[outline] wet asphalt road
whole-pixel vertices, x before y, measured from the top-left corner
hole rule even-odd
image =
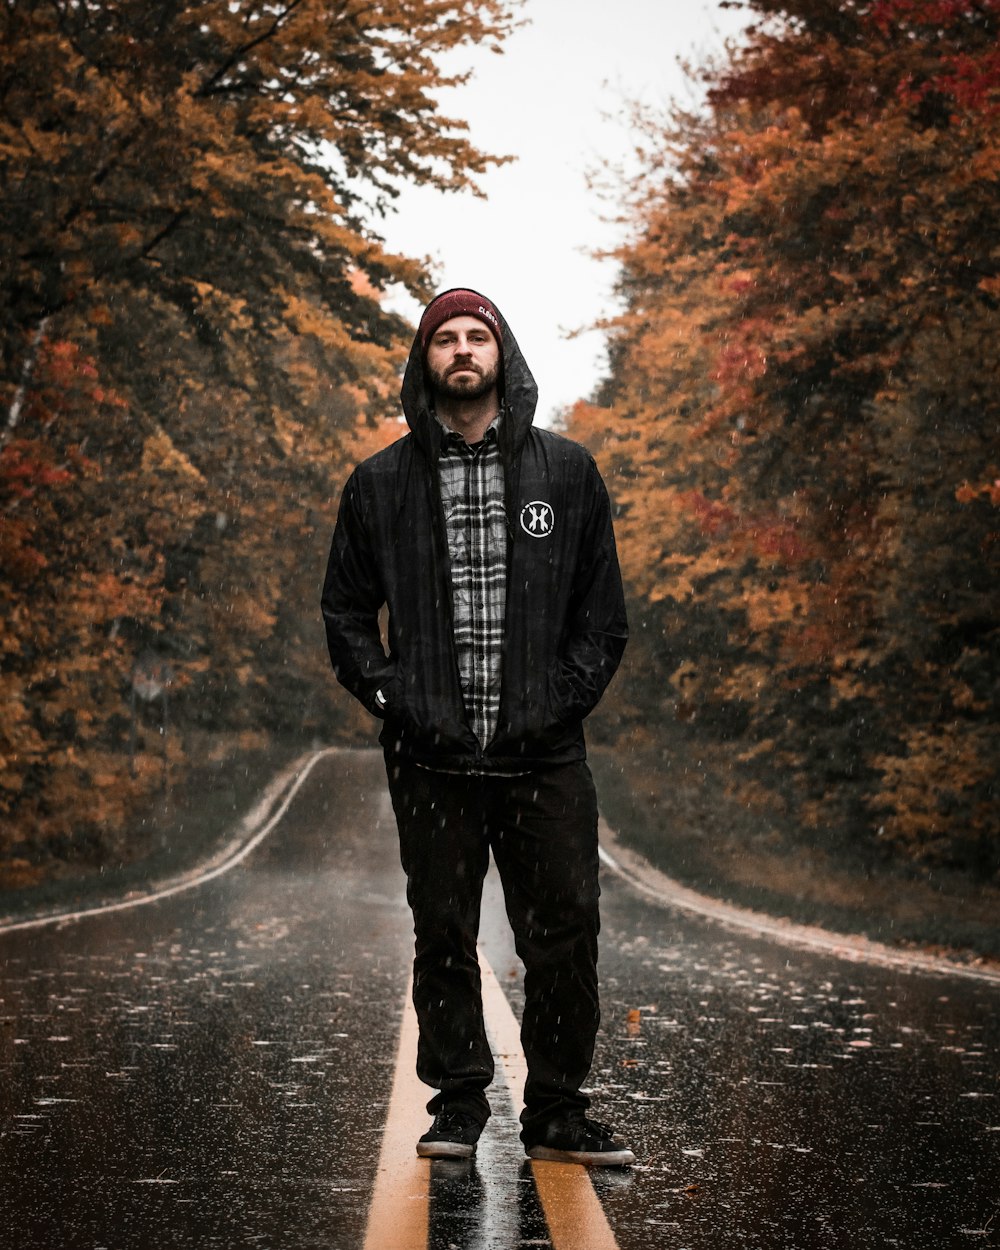
[[[361,1248],[389,1095],[412,940],[378,754],[332,756],[317,767],[277,827],[245,863],[203,886],[152,905],[0,937],[0,1242],[22,1250],[135,1250],[198,1247],[351,1250]],[[621,1249],[951,1248],[1000,1245],[1000,993],[991,985],[891,972],[782,948],[647,903],[611,875],[604,880],[601,971],[604,1020],[592,1077],[596,1114],[614,1123],[641,1159],[630,1172],[593,1172],[593,1181]],[[548,1244],[546,1228],[516,1141],[516,1123],[498,1107],[474,1168],[433,1176],[429,1247],[474,1250]],[[520,982],[496,887],[490,885],[482,946],[517,1009]],[[518,1202],[504,1229],[486,1229],[480,1215],[484,1190],[506,1169]]]

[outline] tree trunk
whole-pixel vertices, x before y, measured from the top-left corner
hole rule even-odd
[[[28,351],[22,366],[21,376],[7,415],[5,426],[0,432],[0,451],[11,438],[19,422],[26,398],[28,389],[37,359],[39,349],[51,317],[47,314],[39,322],[32,337]]]

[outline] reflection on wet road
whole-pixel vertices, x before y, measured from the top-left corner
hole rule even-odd
[[[410,924],[377,754],[335,755],[316,768],[277,827],[241,866],[197,889],[141,908],[0,936],[0,1223],[19,1250],[203,1247],[362,1250],[388,1122],[411,948]],[[604,881],[602,954],[603,1024],[592,1080],[597,1115],[614,1123],[640,1157],[639,1167],[589,1176],[620,1250],[703,1248],[975,1247],[1000,1244],[1000,1027],[996,987],[849,964],[733,934],[639,899],[614,877]],[[481,1250],[557,1244],[534,1174],[523,1158],[502,1068],[498,1068],[493,1117],[472,1165],[427,1164],[424,1236],[429,1247]],[[496,887],[490,882],[482,948],[516,1010],[521,984]]]

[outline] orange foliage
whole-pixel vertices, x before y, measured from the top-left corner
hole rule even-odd
[[[348,718],[333,705],[317,606],[322,564],[341,484],[354,459],[399,434],[390,420],[411,329],[381,301],[394,283],[421,297],[430,287],[424,263],[386,252],[376,232],[401,180],[472,192],[480,173],[504,159],[480,151],[438,104],[438,93],[464,79],[453,54],[469,45],[499,46],[512,27],[516,0],[392,0],[374,7],[297,3],[274,9],[237,0],[179,0],[151,19],[145,0],[93,0],[86,5],[0,5],[0,160],[9,194],[0,201],[0,584],[6,615],[0,638],[0,855],[30,864],[32,856],[117,853],[129,813],[159,783],[161,746],[156,716],[139,707],[135,777],[128,760],[132,668],[142,654],[169,665],[173,760],[191,727],[259,737],[271,730],[310,737],[340,730]]]
[[[610,325],[611,372],[594,405],[576,405],[569,429],[598,455],[615,499],[620,548],[637,618],[642,679],[630,693],[645,725],[664,712],[658,687],[683,674],[683,714],[705,733],[738,738],[747,768],[769,762],[776,804],[793,796],[811,825],[844,825],[875,852],[953,861],[988,873],[1000,870],[1000,827],[994,787],[1000,753],[995,661],[1000,615],[1000,536],[994,511],[1000,489],[992,459],[1000,426],[1000,257],[992,243],[1000,207],[1000,113],[992,107],[1000,2],[971,6],[888,0],[876,8],[815,0],[750,0],[749,9],[784,20],[757,26],[727,64],[709,74],[709,113],[645,121],[647,169],[629,189],[630,239],[617,252],[624,310]]]

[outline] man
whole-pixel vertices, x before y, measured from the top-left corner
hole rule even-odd
[[[590,1068],[599,1018],[597,974],[598,894],[597,800],[585,757],[582,721],[598,702],[620,661],[628,632],[606,491],[590,454],[573,442],[532,425],[538,391],[515,340],[493,303],[470,289],[441,293],[424,311],[406,368],[400,398],[411,433],[358,467],[345,487],[322,596],[330,656],[338,680],[384,723],[381,734],[415,933],[413,998],[419,1025],[417,1075],[438,1092],[427,1105],[434,1122],[417,1144],[418,1155],[433,1158],[471,1157],[490,1112],[485,1092],[494,1073],[484,1027],[476,946],[483,880],[492,848],[525,978],[521,1037],[528,1068],[521,1136],[530,1157],[619,1166],[635,1160],[607,1128],[585,1115],[590,1099],[580,1091]],[[378,613],[387,603],[389,655],[382,649]]]

